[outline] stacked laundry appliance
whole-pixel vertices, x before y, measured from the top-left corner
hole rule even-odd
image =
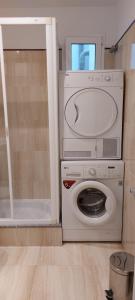
[[[123,102],[123,72],[119,70],[92,71],[94,72],[84,71],[76,72],[70,71],[64,72],[60,72],[59,81],[60,101],[59,105],[60,109],[60,143],[61,165],[62,210],[62,215],[63,241],[121,241],[122,223],[123,191],[123,182],[124,164],[121,159],[122,151],[122,124]]]

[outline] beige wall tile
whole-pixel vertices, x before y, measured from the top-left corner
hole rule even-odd
[[[135,70],[127,70],[125,74],[125,90],[124,113],[124,122],[126,122],[134,124],[135,116]]]
[[[131,47],[132,43],[135,43],[135,24],[133,24],[133,25],[130,29],[125,35],[120,42],[118,46],[118,50],[115,55],[115,68],[119,69],[120,68],[121,68],[126,71],[130,69],[131,59]]]
[[[128,247],[130,243],[130,249],[132,245],[132,252],[134,249],[134,256],[135,254],[135,237],[134,233],[135,227],[135,197],[134,195],[130,193],[130,189],[133,188],[135,188],[135,160],[131,161],[132,160],[126,160],[125,165],[125,177],[124,196],[124,209],[123,228],[123,240],[126,247],[128,248]]]
[[[49,140],[48,117],[47,79],[46,70],[46,55],[45,51],[4,51],[5,60],[8,108],[10,136],[12,166],[13,186],[14,197],[20,199],[50,198],[50,189]],[[7,165],[7,157],[0,144],[0,163],[1,167],[0,180],[3,181],[8,180]],[[4,119],[2,103],[2,94],[0,88],[0,137],[3,136]]]
[[[125,247],[127,250],[135,254],[135,240],[134,236],[135,228],[135,200],[134,196],[130,192],[130,188],[135,187],[135,70],[131,70],[131,51],[132,43],[135,43],[135,23],[121,40],[118,46],[118,50],[115,55],[115,68],[122,68],[125,72],[125,88],[124,111],[124,119],[123,142],[123,157],[125,161],[125,179],[124,186],[125,184],[124,191],[124,207],[123,228],[123,239]]]
[[[48,106],[47,102],[38,102],[40,101],[34,102],[29,102],[29,100],[28,98],[28,102],[22,103],[23,102],[17,103],[18,102],[13,102],[9,104],[8,105],[9,124],[9,128],[13,129],[14,128],[20,129],[27,128],[28,131],[30,127],[31,128],[33,129],[36,128],[48,128]]]
[[[135,124],[132,122],[126,122],[125,120],[124,124],[124,128],[123,143],[123,156],[124,160],[131,160],[129,159],[134,160],[135,158]]]
[[[1,181],[7,181],[8,183],[8,171],[7,156],[6,145],[4,145],[3,150],[0,151],[0,184],[1,186]]]
[[[60,227],[30,227],[22,228],[24,227],[16,228],[7,227],[9,228],[2,227],[0,229],[0,246],[46,246],[50,245],[54,246],[63,244],[62,243],[62,228]]]
[[[107,49],[107,51],[105,48],[104,57],[104,69],[114,69],[115,65],[115,58],[114,54],[110,52],[111,51]]]
[[[22,152],[30,151],[34,151],[32,150],[39,151],[48,151],[49,149],[49,129],[47,128],[29,128],[29,130],[26,129],[28,128],[12,128],[14,129],[10,129],[10,138],[12,142],[11,145],[11,150],[14,152],[19,152],[24,151]]]
[[[13,185],[13,189],[14,197],[18,199],[42,199],[49,199],[50,197],[50,173],[49,156],[49,152],[47,151],[28,151],[26,152],[20,151],[18,152],[13,152],[12,155],[12,163]]]

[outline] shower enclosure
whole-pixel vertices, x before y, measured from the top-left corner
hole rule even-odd
[[[59,223],[59,185],[58,140],[57,74],[56,24],[55,18],[0,18],[0,112],[0,226],[33,225],[46,225]],[[9,42],[12,48],[7,47]]]

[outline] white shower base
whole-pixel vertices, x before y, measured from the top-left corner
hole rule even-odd
[[[30,225],[34,226],[41,225],[46,225],[44,224],[50,225],[56,223],[56,221],[52,220],[51,200],[47,199],[19,199],[17,200],[13,200],[13,216],[11,219],[10,201],[8,200],[0,200],[0,226],[5,225],[9,226]]]

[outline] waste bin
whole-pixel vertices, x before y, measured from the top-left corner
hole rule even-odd
[[[125,252],[114,252],[110,257],[110,277],[109,286],[110,288],[113,292],[113,298],[111,299],[118,300],[132,300],[133,290],[133,286],[134,266],[134,256],[131,255]]]

